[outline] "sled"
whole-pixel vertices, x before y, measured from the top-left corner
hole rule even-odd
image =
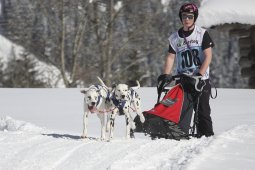
[[[195,136],[196,126],[197,122],[196,113],[197,112],[193,113],[193,107],[194,103],[193,102],[199,93],[191,85],[190,81],[193,81],[190,76],[184,75],[179,75],[177,76],[173,76],[172,80],[176,80],[177,84],[170,89],[166,89],[166,86],[171,82],[167,82],[162,85],[158,85],[158,101],[152,109],[143,112],[146,121],[142,124],[137,116],[134,120],[136,124],[135,132],[140,132],[144,133],[149,136],[153,139],[157,138],[176,139],[174,140],[188,139],[192,136]],[[161,101],[160,97],[162,92],[165,92],[165,95]]]

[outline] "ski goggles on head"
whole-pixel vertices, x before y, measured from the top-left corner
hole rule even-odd
[[[191,20],[194,19],[194,15],[190,14],[182,14],[181,17],[182,15],[182,20],[189,19],[187,20]]]

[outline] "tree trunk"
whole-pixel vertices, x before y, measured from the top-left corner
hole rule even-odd
[[[61,26],[62,30],[61,35],[61,46],[60,50],[62,51],[60,51],[61,63],[60,61],[61,65],[61,74],[63,78],[65,86],[68,87],[69,87],[70,83],[68,80],[66,73],[66,68],[65,63],[66,65],[65,58],[65,39],[66,31],[65,27],[66,25],[65,21],[64,6],[64,0],[62,0],[61,3]]]
[[[109,18],[110,20],[108,24],[107,30],[107,34],[108,36],[107,40],[108,44],[107,42],[106,54],[105,69],[105,73],[106,83],[109,85],[111,81],[112,77],[111,69],[111,65],[112,49],[112,43],[113,39],[112,41],[113,34],[112,36],[113,32],[113,20],[114,10],[113,8],[114,4],[113,0],[110,0],[109,7]]]
[[[85,13],[81,19],[80,18],[80,22],[75,36],[74,46],[72,54],[72,65],[71,80],[74,81],[75,81],[77,64],[77,55],[80,49],[83,38],[85,32],[87,20],[87,14]]]

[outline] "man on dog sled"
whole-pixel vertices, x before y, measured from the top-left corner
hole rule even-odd
[[[158,77],[158,102],[153,109],[143,112],[146,119],[144,124],[140,123],[138,118],[135,119],[136,125],[136,132],[143,132],[150,135],[153,138],[163,138],[180,140],[181,139],[189,139],[189,136],[194,136],[199,137],[204,136],[208,137],[214,135],[211,116],[210,115],[211,111],[209,102],[211,91],[211,86],[209,80],[209,66],[211,62],[213,42],[206,30],[196,25],[195,22],[198,16],[198,7],[194,4],[191,3],[182,5],[179,11],[179,16],[182,23],[183,27],[169,37],[169,53],[166,59],[164,70],[164,73]],[[176,81],[176,86],[169,91],[166,91],[165,86],[175,79]],[[176,71],[176,76],[172,76],[171,73],[175,59],[177,60]],[[160,102],[160,95],[164,90],[166,93],[165,97]],[[194,108],[194,115],[192,113]],[[193,123],[192,120],[192,114],[193,116]]]

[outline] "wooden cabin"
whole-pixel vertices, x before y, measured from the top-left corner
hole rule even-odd
[[[241,76],[249,78],[249,88],[255,88],[255,11],[254,13],[255,1],[253,0],[247,0],[243,2],[239,1],[225,0],[224,1],[220,0],[205,0],[201,1],[201,5],[199,9],[198,25],[208,28],[213,27],[218,29],[216,30],[228,31],[230,35],[237,36],[239,45],[239,64],[241,68]]]

